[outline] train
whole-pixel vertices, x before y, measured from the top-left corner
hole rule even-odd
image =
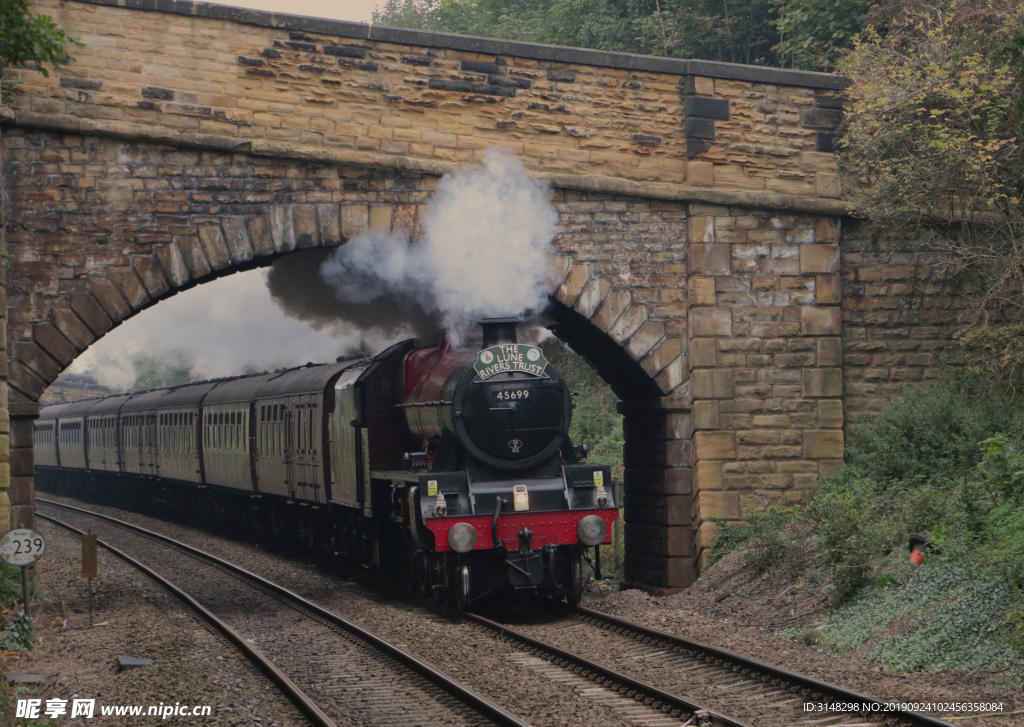
[[[575,603],[581,600],[586,549],[610,541],[612,525],[618,516],[608,466],[584,462],[569,437],[573,397],[565,380],[539,347],[518,342],[516,318],[482,320],[480,347],[420,346],[408,339],[370,357],[343,356],[331,364],[310,364],[277,372],[232,377],[45,407],[35,423],[34,450],[37,486],[187,521],[243,529],[280,547],[299,547],[324,554],[349,568],[465,609],[483,599],[526,590]]]

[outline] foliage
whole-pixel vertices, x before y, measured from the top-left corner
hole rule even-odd
[[[20,601],[21,597],[21,593],[20,568],[9,565],[0,561],[0,610],[4,610],[10,608]]]
[[[478,0],[466,2],[438,0],[387,0],[382,9],[374,13],[374,22],[388,25],[632,53],[765,65],[783,65],[786,59],[774,49],[780,38],[777,22],[786,17],[787,30],[811,28],[816,20],[799,23],[790,17],[789,4],[783,0]],[[797,57],[789,50],[788,57]]]
[[[22,612],[17,614],[9,619],[6,625],[0,633],[0,649],[15,651],[29,651],[33,649],[32,636],[36,621]]]
[[[876,418],[853,429],[844,465],[823,480],[811,501],[790,520],[769,521],[758,539],[749,539],[750,561],[767,565],[766,573],[778,572],[793,560],[779,557],[779,542],[790,549],[790,532],[801,527],[812,535],[808,546],[817,556],[806,561],[808,568],[824,568],[837,610],[810,634],[825,649],[848,652],[872,644],[869,658],[893,670],[928,670],[954,668],[1005,670],[1015,679],[1024,678],[1024,424],[1024,407],[982,376],[949,372],[932,388],[890,403]],[[921,533],[930,541],[924,564],[916,568],[908,562],[908,534]]]
[[[932,474],[962,475],[980,460],[978,443],[1000,431],[1024,433],[1024,412],[1019,405],[981,376],[949,370],[930,390],[911,390],[901,399],[893,401],[876,417],[866,424],[852,428],[846,444],[846,456],[853,469],[868,478],[903,488],[915,485]]]
[[[875,13],[870,20],[886,27],[884,36],[875,25],[869,26],[840,67],[854,82],[847,90],[848,103],[839,161],[845,192],[879,236],[900,239],[935,254],[935,271],[949,290],[971,302],[963,311],[963,323],[974,326],[1000,326],[1024,316],[1024,216],[1019,203],[1024,187],[1024,158],[1020,141],[1024,127],[1021,85],[1024,62],[1024,4],[1002,0],[941,0],[935,4],[916,0]],[[1004,373],[1019,351],[1019,338],[998,331],[964,339],[964,354],[979,353],[974,365],[992,374]]]
[[[973,373],[981,375],[993,375],[1017,389],[1024,378],[1024,323],[1016,322],[1002,325],[990,325],[970,327],[958,332],[954,336],[954,346],[963,356],[965,363]]]
[[[15,104],[15,97],[21,84],[20,78],[11,77],[0,79],[0,105],[4,108],[14,108]],[[10,268],[10,264],[5,261],[5,266]]]
[[[65,45],[72,44],[82,48],[82,44],[72,38],[56,26],[51,17],[41,14],[33,14],[30,9],[29,0],[3,0],[0,4],[0,59],[14,66],[32,65],[45,76],[50,75],[44,63],[56,68],[68,63],[72,60],[65,50]]]
[[[195,381],[201,377],[194,372],[194,360],[189,352],[182,350],[177,350],[158,354],[138,354],[131,360],[135,376],[135,381],[129,389],[133,392],[143,391],[151,389],[176,386]]]
[[[832,0],[772,0],[776,10],[775,24],[781,38],[774,50],[779,60],[792,67],[810,70],[831,71],[835,69],[844,49],[851,47],[854,37],[864,29],[869,9],[874,5],[874,0],[846,0],[839,2]]]
[[[623,452],[624,440],[621,417],[616,411],[617,397],[586,360],[576,354],[558,339],[550,338],[541,345],[547,359],[558,369],[575,395],[570,437],[574,444],[587,444],[590,448],[588,462],[612,466],[613,478],[620,479],[623,468]]]
[[[745,521],[740,523],[734,523],[713,518],[714,522],[719,525],[719,533],[713,546],[714,554],[712,562],[716,562],[729,553],[742,547],[749,548],[748,563],[760,573],[771,571],[784,561],[791,548],[792,533],[787,529],[800,518],[799,508],[777,508],[751,509],[744,513]]]

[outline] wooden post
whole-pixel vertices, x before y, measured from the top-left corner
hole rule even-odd
[[[24,613],[26,617],[30,617],[30,597],[29,593],[28,566],[21,566],[21,579],[23,591],[23,601]]]

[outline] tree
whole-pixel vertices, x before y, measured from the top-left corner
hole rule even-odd
[[[45,76],[50,75],[44,64],[59,67],[72,61],[64,47],[70,43],[82,48],[82,44],[72,38],[59,28],[49,16],[31,13],[28,0],[1,0],[0,5],[0,59],[9,64],[17,66],[32,64]]]
[[[781,64],[808,70],[833,71],[844,51],[852,47],[853,39],[865,28],[868,12],[875,0],[784,0],[771,0],[776,13],[774,23],[779,33],[780,39],[773,49]]]
[[[374,15],[374,22],[399,27],[435,30],[623,52],[832,71],[843,49],[851,47],[853,37],[865,26],[865,17],[874,0],[630,0],[477,0],[468,3],[451,0],[389,0]]]
[[[773,63],[775,59],[772,49],[779,38],[772,21],[772,0],[477,0],[473,2],[446,2],[442,0],[387,0],[382,10],[374,13],[374,22],[381,24],[613,51],[687,58],[691,57],[741,63]]]
[[[159,388],[177,386],[194,381],[200,378],[194,371],[194,359],[189,352],[182,350],[175,350],[158,355],[152,354],[139,354],[132,358],[132,365],[135,375],[135,380],[130,388],[131,392],[136,392]]]
[[[852,79],[840,163],[847,195],[879,236],[911,240],[942,259],[947,280],[956,282],[968,302],[960,321],[970,327],[960,338],[966,352],[980,355],[976,362],[1014,378],[1021,374],[1024,350],[1020,334],[1009,335],[1024,317],[1024,215],[1020,208],[1024,179],[1020,139],[1024,130],[1021,95],[1024,6],[1001,0],[945,0],[933,5],[916,0],[882,17],[888,29],[884,37],[871,25],[841,67]]]

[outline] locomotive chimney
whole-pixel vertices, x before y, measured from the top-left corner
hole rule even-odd
[[[508,318],[490,318],[479,321],[483,331],[482,349],[502,344],[517,344],[517,327],[520,321],[516,317]]]

